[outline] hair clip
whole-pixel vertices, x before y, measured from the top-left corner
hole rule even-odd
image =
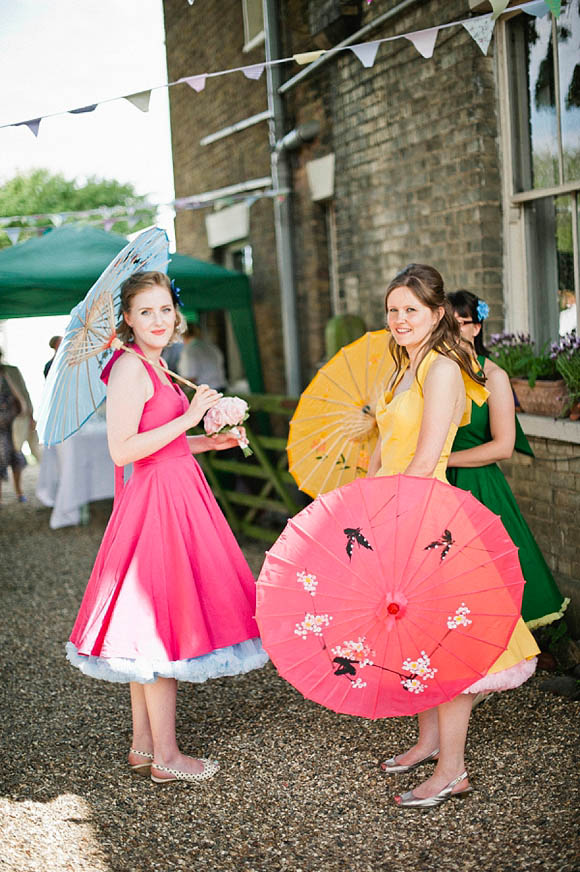
[[[180,295],[182,290],[175,284],[175,279],[171,279],[170,285],[171,291],[175,302],[183,309],[184,305]]]
[[[479,298],[477,306],[477,317],[480,322],[486,319],[489,315],[489,307],[487,303]]]

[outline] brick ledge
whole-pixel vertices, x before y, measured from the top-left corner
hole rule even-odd
[[[518,413],[518,417],[521,425],[526,435],[566,442],[576,444],[580,444],[580,422],[571,421],[566,419],[556,419],[545,416],[535,415],[523,413]]]

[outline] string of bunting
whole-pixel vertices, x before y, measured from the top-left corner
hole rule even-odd
[[[8,236],[12,245],[17,244],[23,231],[37,230],[40,235],[48,229],[61,226],[65,223],[95,219],[92,223],[101,224],[107,232],[119,221],[126,220],[131,229],[140,219],[140,214],[162,208],[171,208],[177,211],[197,210],[210,207],[219,202],[222,207],[243,201],[250,207],[258,200],[264,198],[283,197],[288,194],[288,189],[265,189],[235,194],[217,194],[211,197],[196,195],[178,198],[164,203],[142,203],[137,206],[100,207],[88,210],[0,217],[0,231]],[[7,226],[19,221],[20,226]]]
[[[186,84],[198,93],[204,90],[208,79],[241,72],[249,80],[258,80],[267,66],[293,62],[303,65],[312,63],[323,55],[352,51],[365,68],[373,67],[380,46],[384,43],[400,39],[408,39],[423,57],[428,59],[433,56],[438,32],[443,29],[462,25],[477,44],[483,53],[487,54],[497,19],[506,11],[521,10],[535,17],[542,17],[550,13],[557,19],[561,12],[561,0],[530,0],[507,9],[509,0],[490,0],[493,12],[468,19],[451,22],[422,30],[397,35],[363,43],[329,49],[297,53],[291,56],[229,69],[186,76],[172,82],[127,95],[120,95],[78,108],[48,114],[31,119],[0,125],[0,128],[25,126],[38,138],[41,120],[66,114],[80,115],[93,112],[100,105],[123,99],[127,100],[143,112],[148,112],[152,91],[172,87],[179,84]]]

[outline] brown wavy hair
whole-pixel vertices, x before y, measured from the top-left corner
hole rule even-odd
[[[180,339],[180,335],[185,329],[185,320],[176,307],[175,297],[172,290],[169,277],[164,272],[154,271],[133,273],[129,278],[124,281],[121,287],[121,316],[116,326],[117,335],[124,342],[129,342],[133,340],[133,331],[123,317],[123,313],[129,313],[132,300],[139,292],[155,286],[160,286],[167,289],[171,297],[176,316],[175,327],[168,344],[172,344]]]
[[[486,381],[484,374],[475,369],[470,356],[461,345],[460,328],[452,307],[445,294],[443,278],[435,268],[427,265],[411,263],[398,273],[388,285],[385,296],[385,311],[388,317],[388,299],[391,292],[400,287],[408,287],[420,303],[434,311],[443,308],[443,315],[426,340],[421,348],[415,372],[417,374],[420,364],[431,349],[456,362],[465,373],[476,382],[483,385]],[[389,349],[395,362],[395,370],[390,380],[390,387],[395,383],[405,363],[409,358],[406,348],[399,346],[391,334],[389,341]]]

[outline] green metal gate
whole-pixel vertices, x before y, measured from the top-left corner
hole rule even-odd
[[[220,456],[222,452],[205,452],[196,456],[228,521],[234,532],[272,544],[279,535],[288,517],[295,515],[310,499],[300,493],[287,467],[286,445],[288,434],[288,422],[296,407],[297,399],[283,396],[253,394],[245,398],[250,405],[252,414],[244,426],[254,455],[244,459],[239,449],[232,451],[233,458]]]

